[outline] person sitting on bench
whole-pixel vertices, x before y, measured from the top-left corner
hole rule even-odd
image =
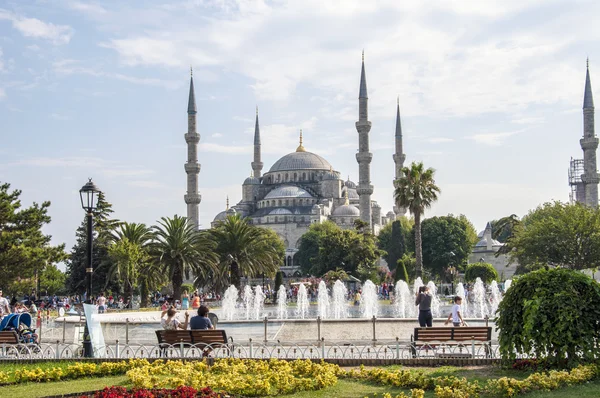
[[[462,297],[459,296],[455,296],[454,299],[454,305],[453,305],[451,313],[445,323],[446,324],[448,324],[452,318],[453,325],[454,327],[465,326],[467,326],[462,317],[461,310]]]
[[[185,314],[185,320],[183,324],[178,320],[176,318],[177,313],[176,308],[172,307],[167,310],[161,313],[161,324],[165,330],[174,330],[181,329],[186,330],[188,325],[189,315],[186,311]],[[164,317],[165,313],[167,316],[166,320]]]
[[[212,323],[208,317],[209,310],[207,306],[201,305],[198,310],[198,316],[191,317],[190,324],[190,330],[201,330],[214,329]]]

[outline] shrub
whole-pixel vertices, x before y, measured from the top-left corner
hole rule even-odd
[[[542,360],[550,366],[573,366],[577,363],[591,361],[599,353],[595,343],[600,337],[598,322],[600,318],[600,285],[589,277],[576,271],[558,268],[549,270],[543,269],[529,273],[517,279],[507,291],[499,307],[496,325],[499,330],[500,353],[503,358],[514,360],[517,354],[526,354]]]
[[[499,277],[497,272],[493,266],[489,263],[477,262],[468,265],[466,269],[465,276],[465,281],[470,282],[475,281],[478,276],[481,280],[486,284],[490,284],[493,280],[498,280]]]

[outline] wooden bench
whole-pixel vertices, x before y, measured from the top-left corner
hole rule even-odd
[[[202,347],[205,345],[213,345],[217,346],[220,344],[230,346],[225,330],[156,330],[157,339],[162,353],[164,354],[167,348],[180,346],[183,342],[183,345],[189,347],[194,345],[201,349],[203,349],[205,356],[212,350],[210,347]]]
[[[458,346],[461,352],[457,353],[446,353],[444,348],[441,353],[436,353],[436,357],[459,358],[457,357],[470,358],[474,355],[473,350],[469,351],[466,347],[484,346],[486,357],[491,357],[491,343],[492,327],[470,327],[430,327],[426,328],[420,327],[414,329],[414,334],[411,338],[411,350],[413,357],[417,356],[417,349],[423,349],[427,350],[436,348],[436,345],[451,346]]]
[[[10,331],[0,331],[0,345],[11,344],[20,344],[19,337],[16,331],[12,330]]]

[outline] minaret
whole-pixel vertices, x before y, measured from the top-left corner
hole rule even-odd
[[[356,158],[359,165],[359,183],[357,188],[357,192],[359,196],[359,207],[361,220],[367,223],[370,227],[372,226],[371,209],[371,195],[373,192],[373,187],[370,180],[370,165],[372,158],[372,153],[369,152],[369,134],[371,127],[371,123],[368,119],[368,101],[364,62],[364,50],[362,56],[362,64],[359,95],[359,119],[356,123],[356,128],[359,135],[359,146]]]
[[[585,187],[585,202],[587,206],[598,207],[598,186],[600,179],[597,170],[596,153],[599,143],[599,139],[595,136],[594,115],[594,108],[589,69],[589,60],[587,60],[586,77],[583,107],[583,122],[584,128],[583,137],[580,142],[584,157],[584,173],[581,177]]]
[[[261,147],[260,134],[258,112],[258,107],[256,107],[256,116],[254,138],[254,160],[251,164],[253,171],[254,177],[259,178],[261,177],[261,171],[263,167],[263,163],[261,160]]]
[[[406,156],[403,152],[402,134],[399,104],[399,96],[397,102],[397,113],[396,117],[395,138],[395,155],[394,153],[393,158],[395,165],[395,180],[398,180],[402,175],[402,170]],[[393,210],[397,218],[405,214],[407,209],[397,207],[394,198],[394,203]]]
[[[188,146],[188,159],[184,166],[187,176],[187,192],[184,198],[187,208],[187,215],[188,221],[194,225],[197,230],[199,227],[199,211],[198,207],[202,197],[198,193],[198,177],[201,167],[198,162],[197,147],[200,140],[200,136],[197,132],[196,125],[196,108],[192,69],[190,67],[190,85],[188,105],[188,131],[185,135],[185,140]]]

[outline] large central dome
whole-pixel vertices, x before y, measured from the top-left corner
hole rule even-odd
[[[274,163],[269,172],[296,170],[302,170],[306,169],[313,170],[324,170],[328,171],[332,168],[329,162],[320,156],[310,152],[293,152],[284,156]]]

